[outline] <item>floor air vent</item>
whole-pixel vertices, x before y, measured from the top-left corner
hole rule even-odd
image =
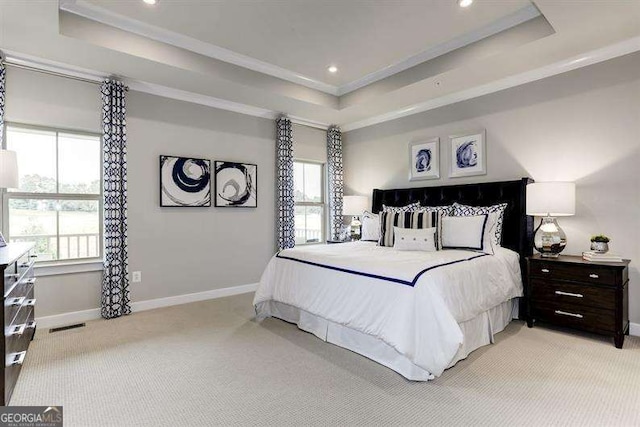
[[[61,327],[53,328],[49,329],[50,334],[51,333],[63,331],[67,330],[72,329],[83,327],[87,324],[83,323],[77,323],[79,324],[75,324]]]

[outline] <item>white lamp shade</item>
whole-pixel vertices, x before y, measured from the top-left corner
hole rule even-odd
[[[526,202],[526,211],[527,215],[538,216],[550,216],[554,217],[563,216],[571,216],[575,214],[575,183],[569,182],[540,182],[527,185]]]
[[[0,150],[0,188],[18,188],[19,184],[18,171],[17,156],[15,151],[5,150]]]
[[[364,211],[368,209],[368,197],[364,196],[343,196],[343,215],[354,216],[361,216]]]

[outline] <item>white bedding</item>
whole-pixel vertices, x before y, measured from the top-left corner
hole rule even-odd
[[[328,320],[380,339],[420,367],[438,377],[448,366],[462,344],[463,334],[458,325],[508,300],[522,295],[522,284],[517,253],[500,247],[493,256],[460,250],[447,250],[435,252],[396,251],[392,248],[378,246],[372,242],[354,242],[342,244],[307,246],[288,249],[273,257],[262,276],[254,301],[259,319],[265,316],[260,307],[266,302],[275,301],[293,306]]]

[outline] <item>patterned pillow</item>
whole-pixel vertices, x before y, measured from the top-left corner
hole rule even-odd
[[[380,228],[379,215],[364,210],[361,221],[361,241],[379,241],[380,235]]]
[[[396,207],[392,206],[382,205],[382,212],[406,212],[413,211],[420,208],[421,207],[419,202],[414,202],[416,203],[412,203],[405,206]]]
[[[378,242],[379,246],[394,247],[394,227],[419,229],[435,227],[438,228],[438,219],[440,214],[436,211],[430,212],[380,212],[380,238]],[[435,238],[436,244],[436,250],[440,249],[438,236],[440,236],[437,229]]]
[[[448,205],[446,206],[423,206],[416,210],[419,211],[434,212],[442,212],[443,214],[444,215],[449,216],[453,216],[453,209],[454,211],[453,205]]]
[[[453,216],[471,216],[494,213],[498,214],[495,226],[493,244],[500,246],[502,241],[502,236],[504,216],[505,211],[508,205],[507,203],[503,203],[484,207],[477,207],[459,204],[457,202],[453,204]]]

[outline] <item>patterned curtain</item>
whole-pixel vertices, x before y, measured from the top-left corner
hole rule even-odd
[[[292,125],[290,119],[283,117],[276,119],[277,133],[276,139],[277,161],[277,229],[278,249],[280,250],[295,247],[294,200],[293,163],[293,148]]]
[[[327,132],[327,154],[329,194],[328,201],[329,209],[330,239],[338,239],[341,227],[343,224],[343,192],[344,188],[343,181],[342,140],[340,128],[332,125]]]
[[[128,273],[127,224],[127,172],[126,149],[126,115],[125,94],[128,89],[122,82],[111,80],[105,80],[101,86],[103,110],[103,143],[104,227],[104,245],[105,249],[102,289],[102,306],[101,311],[102,317],[109,319],[131,314]]]

